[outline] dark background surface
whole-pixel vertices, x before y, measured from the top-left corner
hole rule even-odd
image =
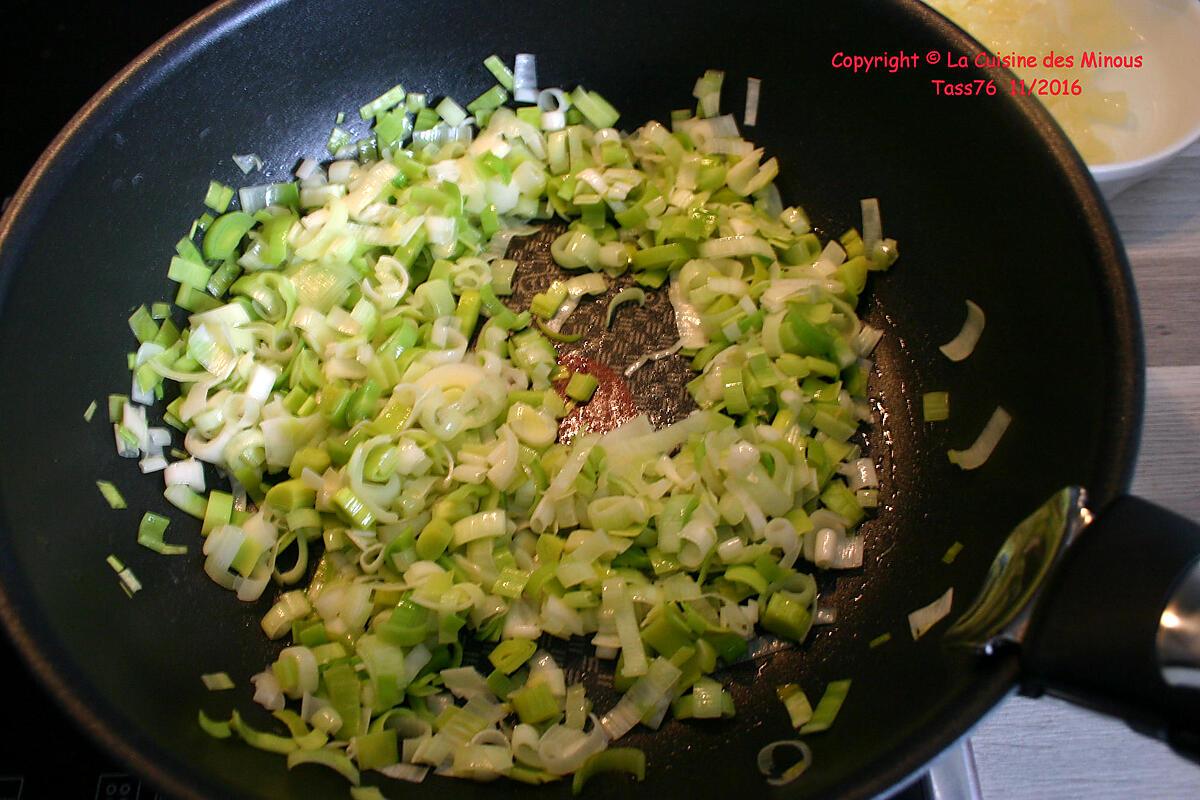
[[[4,142],[0,165],[0,194],[9,198],[48,143],[89,98],[117,72],[153,42],[207,4],[206,0],[147,0],[108,2],[53,2],[46,0],[9,0],[4,5],[7,20],[0,35],[0,109],[0,142]]]
[[[7,21],[0,33],[0,136],[4,151],[0,159],[0,194],[6,203],[50,141],[98,89],[154,41],[206,5],[205,0],[171,0],[167,2],[47,2],[43,0],[11,0],[5,4]],[[32,798],[102,798],[114,800],[149,800],[158,796],[113,759],[93,747],[34,682],[4,632],[0,630],[0,682],[12,700],[10,723],[0,730],[0,800],[28,800]]]

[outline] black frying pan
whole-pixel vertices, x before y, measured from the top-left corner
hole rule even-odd
[[[200,574],[198,546],[185,558],[162,559],[132,543],[141,509],[164,510],[159,484],[116,458],[107,426],[79,419],[89,401],[126,386],[127,314],[139,302],[170,297],[164,270],[173,243],[195,217],[208,179],[244,182],[228,156],[253,149],[267,161],[266,180],[285,180],[299,157],[321,157],[332,117],[396,83],[471,98],[491,84],[479,62],[490,53],[536,52],[543,84],[585,83],[617,102],[627,129],[688,102],[691,82],[706,67],[727,70],[726,108],[738,109],[745,76],[764,79],[760,123],[750,136],[782,158],[784,199],[803,204],[827,235],[857,223],[857,198],[880,196],[887,233],[901,241],[902,260],[872,284],[867,319],[886,330],[871,391],[880,412],[869,444],[884,476],[885,509],[867,528],[867,564],[823,584],[840,618],[801,646],[727,671],[740,710],[735,720],[701,725],[670,724],[657,735],[633,734],[628,742],[647,749],[650,768],[639,795],[715,797],[765,789],[753,763],[759,747],[790,732],[773,686],[796,679],[813,695],[830,679],[854,677],[854,689],[833,730],[810,738],[817,764],[800,781],[772,795],[870,797],[901,783],[967,730],[1017,683],[1022,659],[1010,648],[989,659],[907,636],[905,615],[954,585],[957,613],[978,588],[1010,528],[1060,486],[1083,484],[1096,510],[1112,502],[1127,484],[1141,414],[1142,360],[1136,302],[1122,249],[1085,168],[1048,116],[1029,98],[937,98],[929,80],[948,76],[932,68],[858,76],[829,66],[833,52],[976,52],[979,46],[918,3],[872,2],[735,5],[677,1],[622,9],[609,5],[399,3],[224,2],[190,21],[135,61],[86,106],[38,162],[0,224],[0,614],[25,657],[83,726],[137,770],[178,796],[346,796],[342,781],[314,766],[288,773],[281,759],[204,736],[195,724],[196,709],[226,710],[196,679],[199,672],[226,669],[240,684],[274,657],[256,624],[267,603],[244,607]],[[1086,564],[1052,586],[1065,607],[1088,592],[1095,600],[1075,627],[1089,658],[1026,648],[1026,686],[1063,689],[1109,663],[1095,643],[1130,642],[1127,662],[1143,661],[1119,707],[1150,709],[1138,719],[1156,730],[1197,719],[1194,693],[1175,694],[1176,718],[1163,711],[1167,694],[1146,647],[1172,580],[1200,547],[1184,535],[1129,620],[1097,620],[1096,606],[1115,596],[1105,565]],[[987,466],[968,474],[947,463],[944,450],[969,443],[999,402],[1016,420]],[[935,349],[958,330],[965,297],[988,309],[988,334],[969,361],[951,365]],[[431,780],[423,788],[390,787],[389,794],[491,797],[529,788]],[[949,425],[921,424],[920,393],[949,389],[955,408]],[[147,587],[130,602],[118,589],[103,558],[116,551]],[[94,490],[98,476],[117,480],[132,510],[112,513]],[[1138,561],[1164,562],[1127,547],[1123,581],[1137,588]],[[1084,532],[1081,545],[1139,519],[1132,513]],[[628,790],[617,780],[588,787],[598,797]],[[957,539],[968,545],[949,567],[939,557]],[[1007,73],[965,70],[962,77],[1007,80]],[[892,643],[872,651],[866,642],[888,630]]]

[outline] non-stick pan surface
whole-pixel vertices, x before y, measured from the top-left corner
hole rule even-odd
[[[204,736],[195,724],[196,710],[248,706],[246,691],[214,697],[196,679],[199,672],[227,670],[241,685],[274,657],[257,624],[268,601],[246,607],[202,576],[195,526],[180,518],[173,529],[194,546],[187,557],[166,560],[133,544],[141,510],[165,510],[158,483],[116,457],[107,425],[80,419],[86,404],[127,386],[125,317],[138,303],[172,296],[164,272],[174,242],[196,216],[208,179],[245,183],[229,154],[254,151],[264,158],[267,180],[284,180],[300,157],[322,158],[332,118],[393,84],[469,99],[491,84],[479,62],[490,53],[536,52],[542,84],[593,87],[618,104],[625,129],[691,103],[690,85],[705,67],[726,70],[726,108],[739,109],[745,76],[764,80],[758,126],[746,134],[783,161],[779,186],[786,201],[803,204],[827,236],[858,222],[858,198],[879,196],[887,234],[900,240],[901,260],[864,298],[868,321],[885,330],[871,387],[877,423],[867,439],[883,476],[884,508],[867,526],[865,568],[822,582],[839,619],[803,645],[740,665],[728,672],[740,713],[729,722],[666,725],[662,732],[628,737],[647,751],[650,768],[639,796],[725,797],[749,790],[784,797],[870,797],[901,781],[965,731],[1010,688],[1017,669],[1012,660],[982,661],[944,654],[935,635],[913,643],[904,617],[954,585],[960,604],[973,595],[1007,530],[1059,486],[1081,482],[1101,504],[1127,482],[1140,409],[1141,353],[1134,299],[1123,254],[1083,165],[1035,102],[1011,97],[938,98],[929,80],[948,76],[934,68],[856,74],[830,67],[833,53],[974,52],[979,47],[919,4],[892,2],[612,5],[399,3],[298,1],[223,4],[188,23],[134,63],[84,109],[36,166],[0,226],[0,613],[34,668],[86,728],[174,795],[343,797],[341,780],[312,766],[289,773],[279,758]],[[853,677],[851,696],[831,732],[810,738],[816,765],[799,782],[768,793],[754,765],[759,747],[790,732],[773,687],[794,680],[815,696],[828,680]],[[985,468],[965,474],[945,460],[945,449],[968,445],[998,403],[1014,414],[1014,424]],[[935,349],[958,329],[968,297],[988,310],[988,332],[972,359],[952,365]],[[530,788],[432,780],[421,788],[395,787],[391,794],[491,797]],[[645,369],[632,385],[635,403],[656,404],[674,367],[669,360]],[[921,423],[921,392],[949,390],[954,416],[937,427]],[[146,585],[132,601],[120,592],[103,558],[118,553]],[[94,489],[100,476],[118,482],[131,510],[111,512]],[[630,791],[617,781],[588,787],[598,798]],[[952,566],[940,558],[954,540],[967,545]],[[587,355],[602,362],[620,351],[596,345]],[[866,643],[885,631],[894,639],[876,650]]]

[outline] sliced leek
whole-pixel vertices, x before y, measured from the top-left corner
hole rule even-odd
[[[813,569],[861,567],[865,545],[853,528],[878,505],[879,477],[851,436],[872,416],[866,400],[871,351],[881,336],[854,313],[869,272],[888,268],[896,257],[896,242],[882,237],[876,200],[864,201],[864,230],[823,244],[800,208],[782,208],[774,184],[780,165],[741,137],[734,117],[719,114],[723,73],[709,70],[694,86],[699,112],[619,133],[617,109],[593,89],[540,89],[533,56],[519,53],[512,71],[495,55],[484,62],[498,83],[464,106],[394,87],[358,109],[374,134],[357,142],[339,122],[328,142],[333,162],[303,161],[293,181],[242,188],[210,185],[209,216],[179,243],[167,269],[188,320],[177,326],[161,306],[134,311],[131,394],[109,397],[115,445],[147,471],[163,469],[164,500],[199,520],[204,573],[246,603],[282,586],[259,626],[286,647],[253,679],[255,701],[272,711],[287,735],[199,717],[207,733],[287,756],[288,768],[327,767],[357,785],[365,769],[417,781],[430,769],[459,778],[541,783],[574,773],[576,792],[598,771],[645,776],[642,752],[608,745],[640,724],[657,728],[669,713],[698,725],[735,714],[733,695],[710,675],[741,658],[758,630],[802,642],[818,613]],[[617,280],[625,285],[607,303],[606,329],[624,303],[673,305],[679,341],[652,344],[625,372],[684,350],[696,412],[658,430],[640,414],[613,429],[558,441],[559,427],[577,403],[598,402],[601,368],[559,365],[559,346],[581,338],[561,328],[585,297],[605,294]],[[522,273],[505,255],[509,242],[555,215],[570,223],[549,249],[559,266],[581,273],[538,290],[527,310],[505,305]],[[537,641],[544,635],[589,637],[599,657],[615,661],[618,702],[599,710]],[[848,684],[834,683],[814,711],[793,686],[783,698],[794,723],[807,732],[830,724]],[[186,551],[162,541],[167,519],[149,512],[139,528],[138,543],[163,554]],[[179,391],[161,415],[183,438],[151,425],[146,413],[170,383]],[[492,643],[482,670],[463,664],[465,637]],[[230,482],[210,489],[204,463]],[[120,493],[98,484],[115,507]]]

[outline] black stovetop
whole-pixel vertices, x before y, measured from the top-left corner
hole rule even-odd
[[[43,798],[95,798],[99,800],[155,800],[162,797],[109,755],[93,745],[91,741],[75,728],[74,724],[46,694],[28,671],[6,636],[0,635],[0,684],[6,687],[6,696],[12,700],[7,716],[9,720],[0,734],[0,800],[39,800]]]
[[[7,25],[0,35],[0,109],[0,137],[4,154],[0,159],[0,193],[7,201],[42,151],[69,119],[107,80],[162,35],[207,4],[202,0],[133,0],[123,3],[28,0],[9,0],[5,5]],[[0,633],[0,685],[6,689],[5,723],[0,729],[0,800],[91,798],[98,800],[153,800],[162,796],[82,734],[30,674],[5,634]],[[929,796],[922,782],[890,800],[924,800]]]

